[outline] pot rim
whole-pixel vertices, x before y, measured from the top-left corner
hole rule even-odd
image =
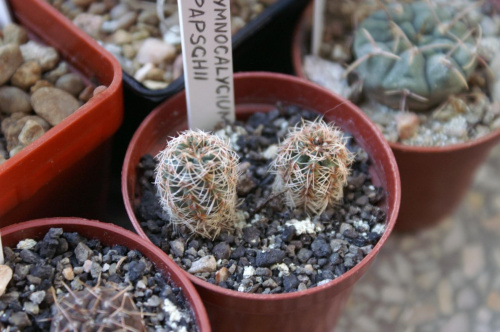
[[[226,296],[261,302],[268,301],[281,301],[303,297],[312,296],[326,289],[335,287],[359,273],[361,267],[372,261],[388,238],[392,231],[396,222],[401,198],[401,186],[399,172],[394,155],[379,129],[352,102],[334,94],[327,89],[309,81],[293,76],[284,74],[267,72],[244,72],[234,74],[235,86],[239,80],[252,79],[274,79],[281,82],[286,81],[301,85],[308,89],[316,89],[342,100],[342,104],[348,107],[350,112],[355,112],[367,126],[372,129],[371,137],[378,140],[381,148],[380,155],[389,158],[390,170],[387,174],[387,183],[394,182],[392,188],[386,188],[394,194],[393,204],[388,203],[388,211],[392,211],[391,218],[387,219],[385,231],[370,253],[350,270],[330,282],[301,291],[291,293],[273,294],[252,294],[226,289],[203,280],[191,274],[179,267],[189,278],[194,284],[215,293]],[[145,118],[134,134],[127,149],[122,170],[122,194],[127,212],[136,231],[143,237],[149,240],[147,236],[140,226],[131,203],[128,198],[127,177],[129,167],[136,167],[128,162],[131,158],[134,149],[142,133],[150,122],[155,121],[156,114],[160,113],[162,108],[158,107]],[[174,98],[185,98],[185,90],[173,97]]]
[[[122,86],[122,70],[120,65],[116,58],[108,52],[94,40],[80,29],[76,27],[73,23],[64,17],[62,20],[59,16],[61,14],[47,2],[36,0],[36,6],[41,8],[44,14],[49,13],[52,19],[57,18],[57,22],[72,33],[78,41],[83,42],[83,46],[91,47],[94,53],[98,54],[107,64],[112,72],[112,79],[106,89],[86,102],[74,112],[61,121],[58,125],[54,126],[39,138],[31,143],[14,156],[8,159],[2,164],[0,164],[0,173],[5,169],[12,165],[17,164],[30,157],[32,151],[53,141],[62,131],[66,130],[68,125],[77,121],[91,110],[98,107],[112,97],[120,93]],[[71,64],[74,62],[69,56],[58,49],[57,51],[60,57],[59,62],[67,62]],[[34,31],[37,36],[40,34],[31,26],[27,26],[18,22],[20,20],[16,17],[17,13],[14,13],[16,18],[15,24],[19,24],[30,31]],[[50,41],[45,40],[47,36],[41,39],[44,45],[56,48]],[[89,73],[82,73],[77,73],[87,78],[91,76]]]
[[[442,146],[416,146],[408,145],[396,142],[387,142],[392,149],[405,153],[424,153],[428,154],[449,153],[461,150],[474,148],[476,146],[484,144],[491,141],[500,141],[500,128],[498,128],[481,137],[460,143]],[[292,58],[292,62],[296,75],[301,78],[311,82],[303,70],[303,59],[302,46],[304,43],[305,30],[302,28],[306,26],[312,14],[314,3],[311,1],[309,5],[304,10],[300,16],[294,29],[292,40],[292,48],[291,52]]]
[[[158,266],[157,268],[162,271],[165,279],[169,279],[177,286],[181,288],[193,314],[196,324],[200,331],[211,331],[207,313],[200,296],[193,285],[183,277],[186,275],[180,274],[181,269],[169,258],[167,254],[151,242],[146,240],[135,233],[114,224],[74,217],[56,217],[48,218],[36,219],[10,225],[0,229],[0,234],[4,237],[14,234],[23,232],[23,230],[33,228],[49,228],[54,227],[63,228],[68,226],[75,227],[92,228],[97,230],[101,235],[95,237],[107,245],[113,245],[101,239],[107,234],[111,234],[122,239],[128,239],[137,245],[133,248],[128,248],[137,250],[154,264],[161,262],[166,265],[167,270],[163,270]],[[177,275],[179,280],[175,282],[170,275]]]

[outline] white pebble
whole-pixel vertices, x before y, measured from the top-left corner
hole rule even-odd
[[[17,249],[31,249],[35,247],[37,243],[38,242],[32,239],[26,239],[21,241],[16,245]]]

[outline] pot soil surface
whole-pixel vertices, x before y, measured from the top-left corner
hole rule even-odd
[[[193,236],[183,227],[173,228],[168,217],[161,208],[154,184],[155,159],[150,155],[145,155],[137,167],[141,199],[137,212],[141,225],[151,241],[171,256],[180,267],[202,279],[225,288],[248,293],[277,294],[299,291],[329,282],[352,268],[368,254],[384,232],[386,217],[385,212],[377,205],[384,200],[385,193],[372,183],[369,171],[371,161],[366,153],[352,137],[348,139],[348,148],[356,155],[347,184],[344,188],[344,200],[336,206],[329,208],[316,218],[310,218],[303,210],[286,207],[283,193],[272,193],[272,187],[275,175],[268,173],[268,168],[277,151],[277,143],[284,139],[289,129],[304,120],[315,120],[319,114],[293,106],[279,105],[268,113],[255,113],[245,122],[222,125],[215,130],[216,134],[227,137],[239,155],[242,174],[239,179],[237,191],[241,204],[238,209],[244,212],[246,220],[235,227],[234,231],[222,233],[213,240]]]
[[[49,331],[54,311],[54,291],[58,298],[68,293],[67,286],[74,292],[98,285],[122,289],[130,287],[129,293],[138,309],[142,312],[147,331],[197,331],[192,311],[180,288],[168,282],[149,260],[136,250],[130,250],[123,246],[108,246],[101,244],[99,240],[85,238],[76,233],[65,233],[62,228],[51,228],[41,241],[27,239],[18,243],[16,248],[4,247],[6,265],[11,267],[14,273],[5,293],[0,299],[0,326],[11,331]]]
[[[0,138],[0,164],[15,155],[46,132],[72,114],[95,95],[103,91],[107,87],[99,85],[97,81],[92,83],[85,79],[79,74],[73,71],[68,63],[60,59],[60,55],[56,49],[42,44],[30,38],[26,29],[16,24],[7,24],[0,33],[3,38],[3,44],[0,44],[0,66],[3,70],[0,74],[0,119],[1,123]]]

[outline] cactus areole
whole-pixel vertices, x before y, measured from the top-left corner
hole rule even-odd
[[[467,80],[476,68],[476,42],[479,37],[475,37],[476,29],[470,27],[463,17],[465,12],[458,12],[451,7],[435,4],[431,1],[416,1],[409,3],[393,3],[373,13],[361,22],[355,33],[354,50],[356,61],[350,66],[349,71],[355,69],[363,79],[365,91],[370,98],[395,109],[418,111],[426,110],[446,100],[449,95],[458,93],[468,89]]]
[[[238,178],[238,156],[223,139],[199,130],[197,131],[187,130],[169,141],[166,148],[158,154],[157,158],[159,162],[156,171],[156,184],[162,206],[169,216],[172,223],[177,226],[185,226],[194,234],[198,234],[204,237],[215,237],[223,230],[232,228],[236,217],[237,194],[236,189]]]

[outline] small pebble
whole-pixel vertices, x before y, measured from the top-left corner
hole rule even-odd
[[[2,296],[5,292],[8,284],[12,278],[13,274],[12,270],[9,266],[5,265],[0,265],[0,296]]]
[[[36,113],[43,118],[53,126],[57,125],[63,120],[70,115],[80,107],[78,100],[70,94],[63,90],[49,87],[44,87],[35,91],[31,97],[31,103],[35,112]]]
[[[214,256],[210,255],[207,255],[192,263],[191,268],[187,271],[190,273],[196,273],[211,272],[215,272],[217,268],[217,264]]]

